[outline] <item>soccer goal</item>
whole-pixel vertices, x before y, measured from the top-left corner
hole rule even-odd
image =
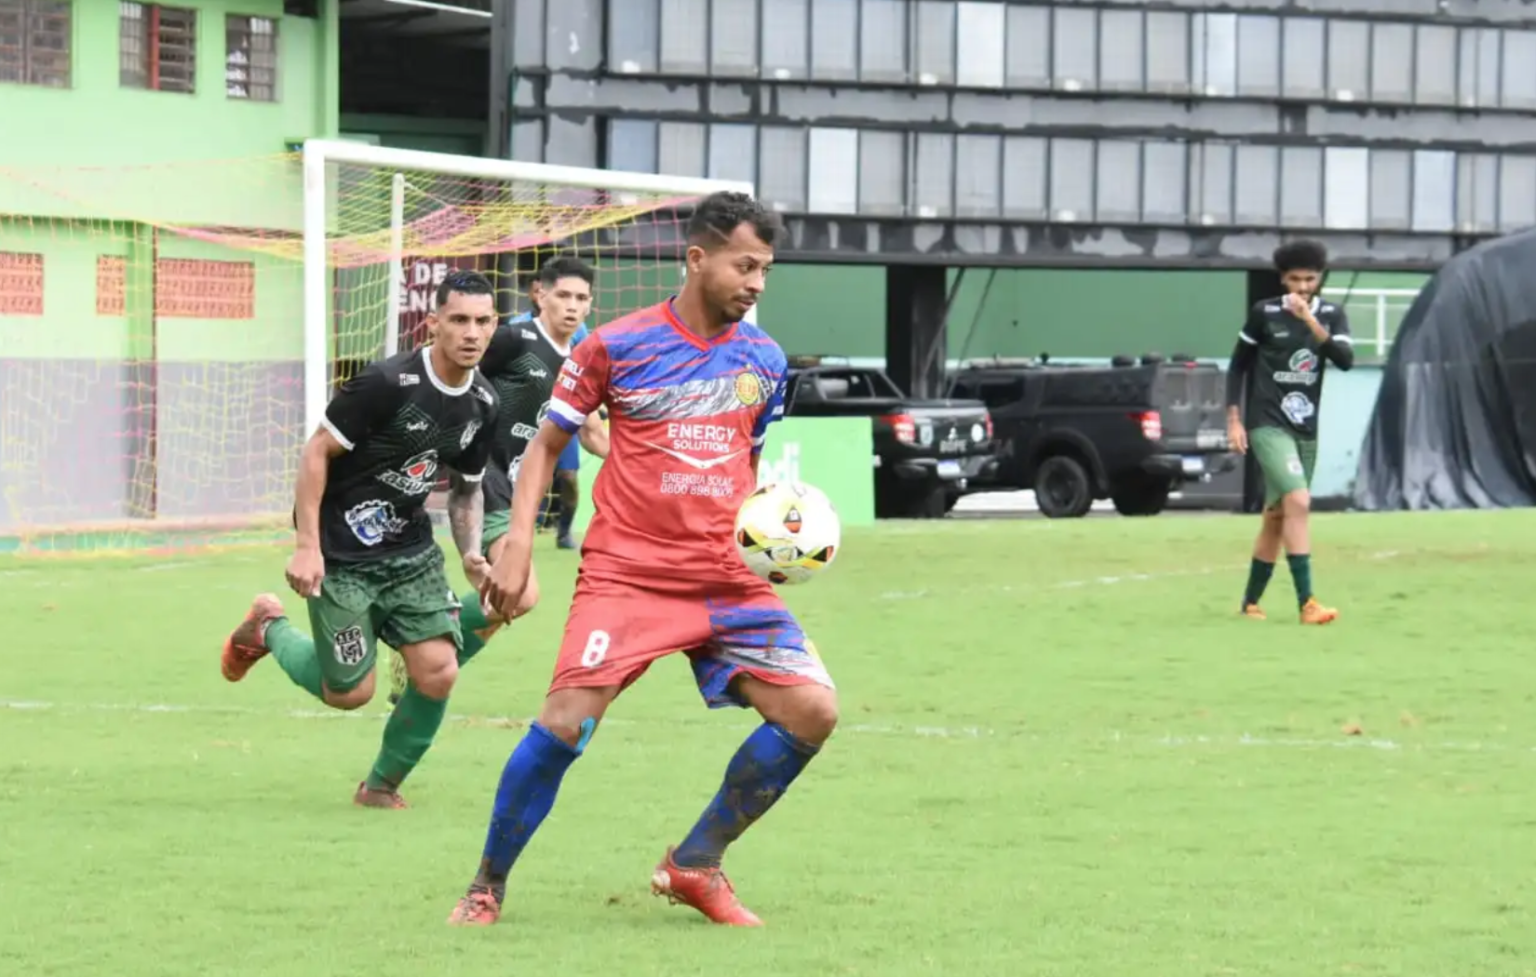
[[[719,189],[753,192],[748,183],[462,157],[334,140],[309,140],[301,151],[254,159],[117,168],[0,169],[0,528],[0,552],[142,550],[274,539],[287,533],[299,446],[317,424],[336,386],[373,359],[422,344],[436,287],[452,268],[475,268],[492,279],[503,315],[526,310],[528,286],[543,260],[560,252],[584,257],[599,269],[591,326],[665,297],[681,283],[685,224],[695,201]]]

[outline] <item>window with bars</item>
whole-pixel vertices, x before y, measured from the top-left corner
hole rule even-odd
[[[67,0],[0,0],[0,82],[63,88],[69,87],[71,80],[71,3]]]
[[[124,0],[120,4],[120,84],[124,87],[190,94],[195,93],[196,10]]]
[[[231,14],[226,16],[226,93],[229,98],[268,102],[277,101],[277,21],[271,18]]]

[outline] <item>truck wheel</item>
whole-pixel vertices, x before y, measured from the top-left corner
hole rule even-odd
[[[1159,514],[1166,506],[1171,489],[1171,482],[1167,479],[1145,476],[1130,479],[1112,486],[1111,498],[1117,512],[1124,516],[1151,516]]]
[[[1087,514],[1093,501],[1092,483],[1088,471],[1080,461],[1068,455],[1053,455],[1043,460],[1037,468],[1034,486],[1037,507],[1042,514],[1049,518],[1077,518]]]

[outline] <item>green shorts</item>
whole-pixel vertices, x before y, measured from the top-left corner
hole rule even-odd
[[[1253,429],[1248,434],[1249,444],[1263,475],[1265,489],[1264,508],[1273,507],[1285,495],[1298,490],[1308,490],[1315,466],[1317,446],[1315,440],[1297,437],[1290,432],[1277,427],[1267,426]]]
[[[458,600],[447,581],[443,551],[435,545],[418,554],[327,567],[320,596],[307,599],[311,630],[326,687],[340,693],[356,687],[374,668],[377,639],[396,648],[446,636],[462,651]]]
[[[492,547],[495,542],[508,533],[510,524],[510,507],[498,507],[493,510],[484,512],[483,520],[481,553],[489,560]]]

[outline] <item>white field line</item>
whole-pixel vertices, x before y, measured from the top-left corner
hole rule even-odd
[[[1259,736],[1246,733],[1226,736],[1128,734],[1111,730],[1096,738],[1107,743],[1131,747],[1194,748],[1256,748],[1290,750],[1339,749],[1410,753],[1491,753],[1515,755],[1536,754],[1536,748],[1493,742],[1469,741],[1405,742],[1382,737],[1346,736],[1330,739],[1320,738]],[[153,703],[70,703],[35,700],[0,700],[0,710],[24,713],[110,713],[144,715],[240,716],[308,721],[383,721],[389,713],[370,710],[345,711],[308,709],[266,710],[246,707]],[[1064,738],[1022,729],[1009,730],[967,725],[958,725],[840,724],[836,735],[876,736],[942,740],[1017,739],[1046,742]],[[446,720],[454,724],[524,729],[532,718],[451,714]],[[604,720],[604,725],[634,728],[721,725],[704,720],[636,720],[613,717]]]

